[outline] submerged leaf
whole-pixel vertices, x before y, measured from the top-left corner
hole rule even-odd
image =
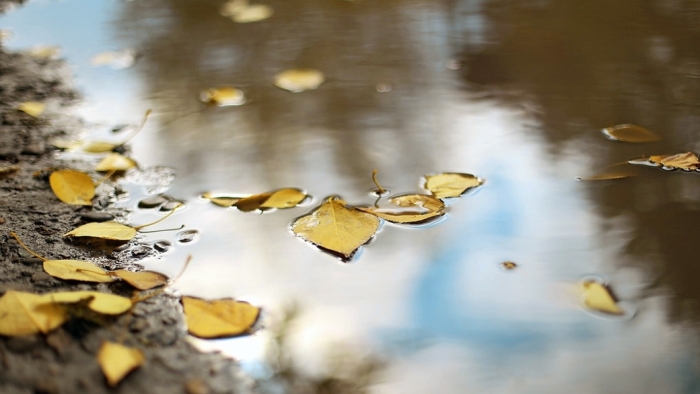
[[[91,201],[95,195],[95,186],[92,180],[87,174],[77,171],[65,169],[53,172],[48,179],[53,192],[64,203],[75,205],[92,205]]]
[[[137,163],[132,159],[122,155],[118,153],[111,153],[104,158],[98,164],[95,169],[97,171],[125,171],[132,168],[136,167]]]
[[[64,309],[60,306],[49,303],[47,304],[43,296],[30,293],[8,290],[0,299],[0,335],[14,336],[29,335],[39,332],[46,333],[61,325],[66,321],[68,317]]]
[[[423,224],[434,220],[444,215],[444,203],[435,197],[429,195],[419,194],[410,194],[391,198],[389,202],[400,207],[421,207],[425,211],[400,211],[380,209],[372,207],[357,207],[362,211],[370,213],[390,222],[400,224]]]
[[[296,219],[291,226],[295,235],[315,245],[320,248],[340,257],[342,261],[349,261],[359,248],[370,240],[379,228],[380,220],[374,215],[346,205],[346,202],[337,197],[329,197],[318,207],[308,214]]]
[[[292,69],[281,72],[274,77],[274,84],[278,87],[295,93],[310,90],[317,89],[325,80],[323,73],[314,69]]]
[[[222,87],[218,88],[212,88],[205,90],[200,93],[200,100],[205,103],[209,104],[213,104],[221,107],[226,106],[238,106],[246,103],[246,99],[244,93],[239,89],[232,87]]]
[[[100,348],[98,354],[98,362],[103,373],[110,387],[114,387],[125,377],[132,371],[142,365],[145,359],[143,352],[139,349],[126,346],[116,343],[105,341]]]
[[[168,284],[168,277],[159,273],[151,271],[147,271],[133,272],[125,270],[117,270],[109,273],[111,276],[118,277],[137,289],[142,290],[147,290]]]
[[[582,283],[583,295],[583,302],[586,307],[590,309],[606,313],[618,315],[623,314],[623,310],[618,306],[615,299],[609,289],[605,286],[599,283],[592,281],[586,281]]]
[[[189,333],[200,338],[220,338],[240,335],[248,333],[256,321],[261,309],[248,303],[230,299],[208,300],[193,297],[183,296],[182,301],[186,321]]]
[[[35,118],[39,117],[44,111],[46,106],[45,103],[37,102],[25,102],[18,105],[17,109],[26,113]]]
[[[95,291],[72,291],[68,292],[62,292],[50,293],[42,295],[43,301],[58,304],[70,304],[85,301],[89,301],[87,305],[92,311],[103,314],[110,315],[118,315],[124,313],[130,309],[132,305],[132,301],[127,298],[111,294],[103,293]]]
[[[89,237],[120,241],[128,241],[134,238],[137,233],[137,229],[115,222],[100,222],[96,223],[88,223],[77,228],[65,234],[64,237]]]
[[[471,174],[459,173],[443,173],[435,175],[429,175],[425,177],[423,188],[430,191],[434,196],[441,199],[444,198],[459,197],[467,191],[483,184],[483,180]]]
[[[660,140],[661,137],[647,129],[633,124],[622,124],[605,128],[600,131],[605,135],[605,137],[611,140],[617,141],[642,143],[643,142],[651,142]]]
[[[72,260],[45,260],[43,266],[45,272],[54,277],[67,280],[74,280],[90,282],[101,282],[105,283],[115,281],[106,271],[94,264],[86,261]]]

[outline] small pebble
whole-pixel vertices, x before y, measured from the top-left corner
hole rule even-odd
[[[167,241],[161,240],[163,241],[158,241],[153,244],[153,248],[157,251],[163,253],[167,252],[171,247],[171,243]]]
[[[38,341],[38,337],[35,335],[27,335],[23,336],[16,336],[9,338],[6,342],[6,346],[9,351],[16,353],[22,353],[26,352],[30,350],[35,346]]]
[[[81,220],[84,222],[104,222],[113,220],[114,216],[110,214],[103,212],[95,211],[91,211],[81,216]]]
[[[38,273],[34,273],[31,278],[33,282],[41,282],[46,281],[51,279],[51,276],[45,272],[36,272]]]
[[[4,217],[0,217],[0,225],[4,224],[6,223],[6,219]]]
[[[199,232],[196,230],[187,230],[181,232],[176,235],[178,242],[183,243],[189,243],[195,240],[198,236]]]
[[[22,152],[23,154],[34,155],[39,156],[44,154],[46,150],[46,147],[44,143],[40,142],[37,142],[26,145]]]
[[[138,208],[146,209],[155,208],[160,206],[168,202],[168,199],[165,198],[161,196],[156,196],[148,198],[141,200],[138,204]]]

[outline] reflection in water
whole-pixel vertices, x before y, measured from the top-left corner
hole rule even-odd
[[[267,329],[249,338],[216,343],[239,358],[253,375],[274,386],[277,378],[290,371],[312,383],[343,376],[332,350],[347,346],[355,352],[351,360],[389,360],[372,376],[371,393],[561,393],[698,393],[694,323],[700,319],[696,237],[700,235],[694,225],[700,192],[694,175],[641,168],[638,177],[614,181],[576,182],[577,178],[633,157],[697,150],[700,57],[696,12],[684,2],[625,0],[601,6],[590,2],[447,1],[354,2],[317,0],[268,2],[276,11],[268,21],[239,25],[218,14],[219,2],[156,1],[119,3],[111,30],[122,47],[137,47],[144,57],[126,74],[135,78],[108,102],[153,108],[157,124],[133,139],[135,157],[141,164],[174,166],[179,176],[167,193],[188,203],[176,217],[199,234],[195,243],[178,244],[176,234],[146,235],[144,241],[174,244],[161,257],[144,260],[148,268],[175,276],[188,253],[194,261],[175,285],[180,292],[205,297],[232,296],[265,306]],[[290,185],[318,196],[341,194],[350,203],[366,201],[374,167],[382,173],[382,185],[398,193],[419,191],[415,175],[448,171],[469,172],[487,179],[480,191],[450,206],[446,220],[436,227],[380,232],[381,241],[370,245],[356,264],[342,265],[295,240],[287,224],[310,209],[306,207],[259,215],[223,210],[197,197],[202,191],[256,193]],[[611,319],[582,310],[576,284],[588,277],[610,284],[625,305],[633,305],[637,315]],[[327,81],[316,90],[293,94],[272,86],[274,75],[292,67],[321,69]],[[663,141],[637,145],[605,140],[599,129],[621,123],[637,123],[663,136]],[[242,106],[208,107],[198,102],[200,91],[221,85],[241,88],[248,102]],[[129,201],[118,203],[136,211],[134,222],[149,222],[154,212],[135,208],[138,200],[156,192],[128,182]],[[290,299],[298,305],[297,317],[285,328],[284,351],[272,329],[283,325]],[[285,368],[264,362],[270,353],[284,354]],[[503,270],[504,260],[518,263],[515,270]]]

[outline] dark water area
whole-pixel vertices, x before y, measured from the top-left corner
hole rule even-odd
[[[137,123],[147,108],[154,110],[146,129],[131,141],[133,156],[142,166],[170,166],[177,176],[168,189],[146,189],[138,182],[124,182],[129,195],[116,204],[133,212],[131,223],[147,223],[162,215],[157,208],[137,208],[138,200],[163,191],[187,205],[166,222],[199,232],[184,244],[182,232],[143,234],[143,244],[167,241],[165,251],[143,261],[147,268],[176,276],[190,253],[193,261],[173,287],[183,294],[205,297],[236,297],[264,307],[264,328],[251,337],[196,343],[232,354],[256,379],[269,379],[285,367],[318,380],[333,377],[359,380],[369,364],[381,359],[368,384],[370,393],[700,393],[698,331],[700,320],[700,174],[639,167],[635,177],[608,181],[577,182],[614,164],[643,156],[700,150],[700,2],[620,0],[612,3],[480,0],[406,1],[269,0],[275,15],[263,21],[240,25],[219,14],[220,1],[34,1],[1,17],[0,26],[14,33],[2,43],[13,50],[55,44],[74,69],[76,82],[87,98],[76,111],[94,125],[83,134],[107,139],[116,124]],[[433,226],[409,230],[386,224],[354,263],[343,264],[295,238],[288,224],[328,196],[338,194],[352,204],[371,204],[372,170],[377,168],[382,185],[397,193],[420,191],[419,179],[426,174],[448,171],[472,173],[487,180],[478,191],[451,203],[446,219]],[[261,215],[224,209],[198,197],[203,191],[257,194],[282,187],[299,187],[314,196],[312,205]],[[584,310],[578,283],[591,278],[610,285],[625,312],[621,317]],[[296,67],[322,70],[327,81],[317,89],[293,94],[272,85],[275,74]],[[640,124],[663,137],[659,142],[633,144],[606,140],[599,129],[622,123]],[[245,92],[246,104],[228,107],[207,106],[198,101],[202,89],[232,85]],[[91,67],[90,58],[99,52],[133,48],[140,54],[132,68]],[[506,260],[518,264],[512,271],[502,268]]]

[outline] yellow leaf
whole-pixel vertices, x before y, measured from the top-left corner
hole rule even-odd
[[[117,144],[108,142],[100,141],[88,141],[80,145],[84,152],[93,153],[102,153],[114,151],[113,150],[122,144]]]
[[[67,315],[65,311],[61,306],[52,304],[47,304],[41,295],[34,294],[9,290],[0,299],[0,335],[14,336],[29,335],[39,332],[46,333],[63,324],[67,319]]]
[[[670,169],[679,169],[687,171],[697,171],[700,167],[700,159],[696,153],[692,152],[687,152],[671,155],[660,155],[652,156],[648,159],[651,163]]]
[[[254,211],[260,209],[262,205],[271,195],[270,193],[263,193],[261,194],[255,195],[243,198],[237,201],[234,205],[236,208],[243,212],[249,212]]]
[[[46,260],[43,264],[45,272],[54,277],[67,280],[74,280],[90,282],[99,282],[106,283],[114,280],[107,272],[93,263],[85,261],[73,260]]]
[[[120,241],[128,241],[134,238],[137,232],[137,229],[115,222],[102,222],[98,223],[88,223],[77,228],[65,234],[64,237],[89,237]]]
[[[111,153],[104,158],[97,165],[95,169],[97,171],[124,171],[136,167],[137,163],[132,159],[122,155],[118,153]]]
[[[223,107],[224,106],[238,106],[246,103],[246,99],[244,93],[239,89],[232,87],[221,87],[219,88],[212,88],[205,90],[200,93],[200,100],[205,103],[212,104]]]
[[[318,207],[308,214],[296,219],[291,226],[295,235],[315,245],[321,249],[339,257],[344,261],[349,261],[359,248],[370,240],[380,226],[380,220],[375,216],[346,205],[346,202],[336,197],[329,197]]]
[[[263,20],[270,18],[273,14],[273,9],[270,5],[256,4],[252,4],[235,12],[231,17],[232,20],[237,23],[248,23],[255,22]]]
[[[213,196],[211,193],[207,192],[201,195],[201,197],[208,200],[214,204],[224,207],[230,207],[234,205],[244,197],[222,196]]]
[[[506,261],[500,264],[503,269],[509,270],[513,270],[519,266],[515,263],[511,261]]]
[[[317,88],[325,81],[323,73],[314,69],[292,69],[281,72],[274,77],[274,84],[278,87],[295,93],[307,90],[312,90]]]
[[[410,194],[391,198],[389,202],[400,207],[420,207],[425,209],[425,211],[400,211],[380,209],[372,207],[359,207],[360,210],[370,213],[390,222],[401,224],[423,224],[434,220],[444,215],[444,203],[435,197],[429,195],[417,194]]]
[[[126,346],[116,343],[105,341],[102,344],[98,353],[98,362],[106,379],[110,387],[115,387],[125,377],[132,371],[142,365],[145,359],[143,352],[139,349]]]
[[[95,312],[108,315],[119,315],[131,309],[132,303],[130,299],[112,294],[102,293],[95,291],[73,291],[71,292],[60,292],[43,294],[43,301],[58,304],[64,303],[69,304],[89,300],[88,307]]]
[[[275,208],[280,209],[296,207],[300,203],[307,198],[307,194],[301,190],[292,188],[285,188],[270,192],[271,194],[267,200],[260,206],[264,208]]]
[[[615,299],[607,287],[594,281],[586,281],[582,283],[584,300],[583,301],[585,306],[590,309],[606,313],[619,315],[623,314],[623,310],[618,306]]]
[[[124,270],[118,270],[110,272],[110,275],[120,278],[134,287],[140,290],[147,290],[164,285],[168,284],[168,277],[162,274],[156,272],[148,271],[133,272]]]
[[[80,141],[72,141],[62,140],[58,139],[60,140],[54,140],[51,142],[52,146],[53,146],[59,149],[68,150],[75,150],[81,147],[84,144]]]
[[[659,141],[661,137],[647,129],[633,124],[623,124],[605,128],[601,130],[605,137],[611,140],[627,142],[638,142],[636,143]]]
[[[204,338],[217,338],[235,336],[249,333],[249,331],[259,316],[260,308],[254,306],[248,303],[237,301],[230,299],[206,300],[193,297],[183,296],[182,301],[186,321],[189,333],[197,337]]]
[[[48,179],[53,192],[62,202],[73,205],[92,205],[91,201],[95,195],[95,186],[92,180],[87,174],[77,171],[65,169],[53,172]]]
[[[26,113],[35,118],[39,117],[44,111],[46,106],[44,103],[36,102],[25,102],[18,105],[17,109]]]
[[[479,186],[483,184],[483,180],[470,174],[458,173],[443,173],[436,175],[430,175],[425,177],[425,182],[423,186],[426,190],[429,190],[436,198],[445,198],[458,197],[468,190]]]

